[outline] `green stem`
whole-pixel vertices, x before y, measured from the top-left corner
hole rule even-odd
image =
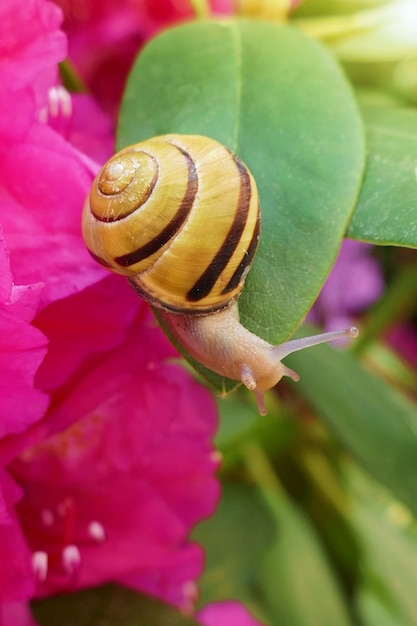
[[[83,93],[87,92],[87,88],[82,81],[70,61],[66,59],[59,64],[59,69],[61,78],[64,86],[69,92],[74,93]]]
[[[244,446],[243,453],[247,470],[250,476],[264,494],[265,495],[269,492],[283,494],[284,490],[271,464],[267,455],[261,446],[257,443],[251,442]]]
[[[295,19],[294,21],[300,29],[312,37],[327,40],[331,40],[346,36],[359,34],[387,24],[391,18],[389,10],[383,6],[360,11],[356,11],[351,14],[315,16],[304,18]]]

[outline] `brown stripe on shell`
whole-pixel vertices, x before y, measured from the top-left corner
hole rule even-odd
[[[180,306],[164,302],[162,303],[159,296],[150,294],[146,288],[141,286],[140,279],[140,275],[127,278],[130,285],[139,296],[146,300],[149,304],[155,308],[168,312],[187,316],[190,315],[190,307],[185,304],[185,306]],[[201,310],[192,310],[192,316],[205,316],[208,314],[216,312],[229,307],[236,301],[237,297],[238,296],[219,305],[218,303],[210,307],[205,308]]]
[[[176,234],[183,224],[192,208],[198,189],[198,178],[194,162],[190,155],[186,151],[179,147],[175,146],[186,158],[188,170],[188,176],[187,187],[183,198],[179,208],[172,219],[158,235],[141,247],[127,254],[114,258],[115,262],[120,266],[127,267],[135,264],[150,256],[156,252],[162,247]]]
[[[156,170],[152,180],[146,192],[143,196],[140,204],[133,204],[131,210],[128,212],[124,212],[119,215],[105,216],[101,216],[94,212],[93,207],[92,209],[93,204],[91,201],[91,195],[93,192],[93,188],[91,189],[90,194],[90,209],[92,214],[98,221],[107,223],[111,223],[119,221],[124,219],[129,216],[135,211],[148,201],[153,192],[155,186],[158,179],[159,169],[158,164],[155,158],[151,155],[144,151],[156,164]],[[117,195],[115,194],[105,194],[99,190],[98,192],[101,196],[107,199],[111,199],[112,195]]]
[[[260,216],[258,211],[258,215],[253,234],[251,241],[240,262],[225,288],[220,292],[224,295],[234,290],[240,283],[245,274],[245,270],[250,267],[258,245],[260,233]]]
[[[111,265],[105,260],[101,257],[92,252],[91,250],[87,248],[88,251],[92,258],[98,263],[104,267],[109,268],[111,269]]]
[[[236,213],[232,224],[220,248],[210,264],[186,295],[186,299],[190,302],[197,302],[203,299],[210,293],[219,277],[229,262],[235,251],[238,245],[244,230],[249,212],[251,197],[251,184],[249,175],[245,166],[236,155],[231,154],[239,172],[240,178],[240,190]]]

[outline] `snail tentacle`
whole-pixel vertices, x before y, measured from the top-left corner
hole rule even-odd
[[[252,391],[256,389],[257,383],[256,385],[256,380],[253,373],[251,369],[248,365],[244,363],[241,367],[241,375],[240,379],[243,384],[250,390]]]

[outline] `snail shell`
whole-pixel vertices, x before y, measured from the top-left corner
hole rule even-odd
[[[113,271],[129,277],[136,290],[153,305],[168,311],[191,315],[206,314],[231,306],[239,296],[258,244],[260,225],[259,200],[254,178],[240,159],[217,141],[205,137],[170,134],[158,137],[127,147],[114,156],[102,169],[93,184],[84,209],[82,228],[87,247],[96,260]]]

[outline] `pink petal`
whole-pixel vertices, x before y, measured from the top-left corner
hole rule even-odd
[[[43,333],[29,324],[36,311],[40,295],[41,285],[18,287],[13,286],[8,256],[4,242],[0,234],[0,293],[2,297],[0,303],[0,438],[13,433],[20,433],[42,417],[48,404],[48,398],[42,391],[34,388],[34,376],[45,355],[47,341]]]
[[[37,326],[49,339],[48,354],[37,374],[37,386],[45,391],[51,391],[64,384],[82,363],[84,359],[89,359],[89,370],[92,365],[92,359],[95,354],[101,360],[100,354],[117,347],[126,339],[127,329],[134,321],[144,304],[128,285],[127,281],[121,276],[107,275],[104,279],[89,288],[48,305],[38,316],[36,322]]]
[[[325,325],[326,330],[331,330],[345,326],[350,326],[357,315],[381,296],[384,287],[382,272],[377,261],[371,255],[372,247],[366,244],[350,240],[344,240],[341,250],[332,270],[321,292],[317,301],[309,314],[309,320]]]
[[[389,330],[386,337],[390,345],[415,369],[417,369],[417,335],[416,328],[412,325],[408,323],[403,323],[403,324],[395,326]]]
[[[0,227],[0,304],[4,304],[10,300],[13,282],[13,276],[10,269],[10,265],[9,254],[5,243],[1,226]]]
[[[11,257],[12,270],[17,283],[26,284],[42,281],[46,284],[42,294],[42,305],[79,291],[98,280],[106,274],[88,255],[81,237],[80,217],[83,204],[92,180],[92,176],[73,148],[46,126],[37,123],[31,129],[25,142],[16,144],[13,151],[0,150],[0,200],[4,209],[3,226]],[[25,170],[25,177],[20,175]]]
[[[34,592],[34,579],[32,571],[31,556],[16,517],[13,506],[20,495],[20,491],[8,475],[0,468],[0,490],[3,494],[5,506],[7,507],[7,518],[0,520],[0,552],[1,556],[0,579],[0,605],[2,601],[23,600],[30,598]]]
[[[194,544],[184,547],[171,558],[164,561],[163,567],[157,568],[146,568],[131,575],[121,577],[118,582],[143,592],[151,594],[179,607],[184,612],[191,613],[198,597],[198,590],[196,581],[203,571],[204,559],[202,549],[198,546]]]
[[[84,154],[88,155],[93,161],[101,164],[105,162],[110,158],[114,151],[114,128],[109,119],[91,96],[84,94],[72,94],[73,112],[71,124],[71,129],[68,139],[72,145]]]
[[[30,87],[25,87],[18,90],[13,86],[3,82],[0,92],[0,136],[3,142],[12,142],[20,140],[24,138],[29,130],[35,113],[36,104],[33,92]]]
[[[3,309],[0,309],[0,390],[1,406],[0,437],[26,430],[28,426],[42,417],[48,405],[48,398],[43,392],[33,387],[34,374],[42,361],[46,352],[45,346],[46,340],[42,333],[28,324],[16,318]]]
[[[38,81],[43,84],[46,75],[52,71],[56,80],[56,64],[66,57],[66,37],[59,29],[62,17],[61,10],[51,2],[36,0],[2,0],[0,7],[0,75],[2,84],[8,83],[18,89]]]
[[[131,0],[117,4],[111,1],[91,0],[81,15],[76,2],[59,0],[65,15],[65,28],[69,38],[69,57],[83,80],[102,107],[115,119],[117,115],[122,94],[130,68],[140,49],[154,34],[172,24],[193,18],[194,14],[190,0]],[[230,13],[232,8],[232,0],[213,0],[212,7],[215,13]]]
[[[24,488],[26,496],[17,508],[32,550],[57,554],[63,545],[74,544],[80,551],[80,568],[74,585],[79,586],[98,584],[115,578],[140,588],[153,589],[163,598],[183,604],[186,599],[186,585],[202,572],[202,554],[200,548],[190,545],[187,538],[191,528],[197,521],[212,513],[219,495],[211,442],[216,426],[215,405],[209,393],[177,366],[165,363],[175,352],[151,319],[146,317],[132,325],[123,344],[98,361],[51,411],[38,429],[44,439],[48,431],[58,433],[24,453],[13,465],[14,474]],[[53,532],[44,526],[42,511],[59,511],[61,501],[71,500],[74,519],[69,525],[56,514]],[[67,588],[69,583],[60,569],[52,568],[40,594]],[[86,532],[94,519],[100,524],[105,540],[97,541]]]
[[[205,626],[263,626],[263,624],[253,618],[245,607],[239,603],[234,601],[229,601],[210,604],[203,608],[198,614],[198,619],[201,624]]]
[[[38,626],[34,619],[28,602],[19,601],[9,602],[0,602],[0,622],[1,626]]]

